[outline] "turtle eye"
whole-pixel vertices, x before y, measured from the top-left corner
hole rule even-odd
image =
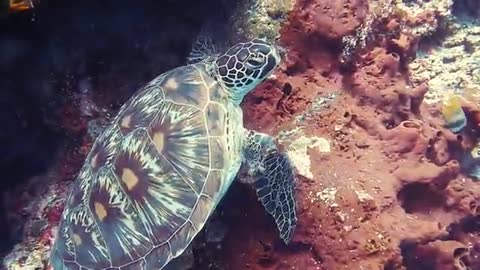
[[[247,64],[254,68],[257,68],[261,66],[265,63],[265,56],[262,54],[253,54],[248,58],[247,63]]]

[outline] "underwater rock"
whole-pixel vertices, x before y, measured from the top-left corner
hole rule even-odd
[[[441,131],[437,131],[434,136],[430,139],[430,143],[429,147],[427,154],[428,158],[436,165],[438,166],[442,166],[446,164],[450,159],[451,161],[451,154],[448,147],[449,147],[449,142],[448,140]]]
[[[426,95],[425,103],[432,104],[443,101],[448,93],[452,92],[462,95],[465,89],[472,88],[480,89],[480,80],[476,75],[480,69],[480,64],[476,59],[480,59],[480,20],[458,18],[454,17],[448,24],[447,35],[434,50],[428,51],[420,51],[417,58],[409,64],[411,71],[412,84],[427,82],[430,89]]]
[[[452,161],[443,166],[437,166],[431,163],[419,163],[405,164],[393,172],[394,175],[402,186],[414,183],[427,184],[431,186],[431,188],[441,191],[445,189],[448,185],[450,181],[458,176],[460,169],[460,167],[457,161]]]
[[[318,39],[340,44],[342,37],[353,33],[361,23],[365,17],[368,9],[368,4],[366,0],[360,0],[348,1],[344,0],[336,1],[314,0],[315,1],[299,0],[295,4],[283,29],[280,30],[283,39],[287,35],[295,33],[286,34],[285,30],[289,29],[300,32],[298,34],[305,35],[314,40]],[[302,40],[297,40],[293,42],[302,42]]]
[[[295,1],[293,0],[247,0],[242,3],[236,9],[231,19],[233,31],[232,36],[246,38],[264,38],[269,41],[275,41],[279,36],[279,30],[282,24],[286,19],[290,10],[292,9]]]
[[[47,269],[50,251],[53,243],[53,239],[56,233],[56,227],[60,219],[61,212],[63,211],[63,205],[66,198],[65,194],[71,188],[68,183],[61,181],[61,176],[59,168],[55,167],[45,175],[40,178],[48,178],[51,181],[36,181],[31,180],[28,184],[29,189],[36,189],[31,195],[33,199],[24,202],[24,208],[15,210],[22,212],[26,221],[23,231],[23,238],[21,244],[16,245],[12,251],[4,258],[3,266],[10,270],[35,269]],[[41,183],[45,182],[53,184],[47,185]],[[52,180],[60,178],[60,182]],[[18,190],[14,194],[22,191]]]
[[[362,57],[364,65],[361,69],[357,69],[353,74],[349,74],[345,77],[345,81],[349,87],[348,91],[354,96],[360,105],[368,104],[385,113],[373,120],[389,129],[396,126],[401,122],[411,118],[415,118],[420,112],[420,107],[428,88],[425,84],[419,85],[414,88],[410,87],[402,78],[402,71],[399,66],[400,60],[399,56],[395,53],[388,53],[386,49],[378,47],[368,52]]]
[[[286,145],[285,150],[296,168],[299,174],[308,178],[312,179],[313,175],[311,171],[311,163],[310,156],[308,153],[310,149],[315,150],[321,153],[330,153],[331,149],[329,141],[324,138],[319,137],[315,136],[306,136],[301,129],[296,128],[296,129],[288,131],[281,131],[278,135],[279,144]]]
[[[450,182],[446,190],[447,197],[445,202],[448,208],[465,214],[466,216],[459,219],[478,216],[480,209],[480,198],[478,194],[479,187],[478,186],[478,181],[477,183],[470,180],[466,181],[461,178],[460,179],[456,179]],[[464,243],[469,244],[469,241],[461,241]]]
[[[437,240],[427,244],[417,245],[411,252],[406,260],[406,267],[422,267],[426,269],[437,270],[465,270],[472,269],[466,266],[465,261],[468,261],[469,253],[469,248],[460,242],[454,241],[445,241]]]
[[[386,49],[382,48],[376,48],[363,56],[364,60],[367,63],[362,69],[358,70],[348,78],[349,82],[352,87],[352,94],[357,97],[361,101],[367,102],[391,111],[393,109],[389,108],[394,103],[398,103],[398,94],[391,88],[406,88],[406,85],[397,85],[400,83],[390,79],[399,76],[399,57],[394,53],[388,53]],[[406,93],[401,89],[399,90]]]
[[[317,1],[305,1],[307,3],[302,3],[303,1],[299,1],[299,4],[304,6],[304,9],[307,16],[311,16],[312,25],[306,27],[305,31],[306,31],[327,40],[339,41],[345,36],[352,33],[361,23],[365,18],[368,8],[368,2],[364,0],[360,0],[346,1],[348,0],[332,1],[319,0]]]

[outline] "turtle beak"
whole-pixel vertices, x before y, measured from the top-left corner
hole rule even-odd
[[[285,55],[285,50],[283,48],[279,47],[274,47],[273,56],[277,65],[282,61],[282,59]]]
[[[278,47],[276,48],[280,58],[283,59],[286,55],[287,54],[286,49],[280,46],[276,46]]]
[[[275,66],[277,66],[281,63],[282,59],[286,54],[286,50],[279,46],[274,46],[273,49],[272,55],[274,59],[275,63]],[[267,79],[274,80],[276,79],[276,75],[272,74],[268,76]],[[274,69],[273,68],[271,72],[273,72]]]

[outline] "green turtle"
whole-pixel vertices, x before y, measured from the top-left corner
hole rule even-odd
[[[164,73],[145,85],[127,102],[95,141],[67,199],[53,247],[50,260],[54,269],[114,269],[121,270],[140,269],[144,270],[163,269],[168,262],[181,255],[202,228],[240,171],[248,173],[248,181],[256,190],[259,199],[267,211],[276,221],[280,237],[288,245],[297,223],[294,193],[295,176],[293,167],[287,156],[277,148],[273,138],[268,135],[245,129],[240,104],[246,94],[271,74],[281,61],[279,50],[261,39],[254,39],[247,42],[238,43],[224,53],[193,64],[182,66]]]

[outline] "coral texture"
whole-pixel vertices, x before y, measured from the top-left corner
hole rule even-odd
[[[276,40],[279,36],[279,30],[283,22],[286,18],[293,5],[294,0],[248,0],[240,3],[239,7],[235,11],[231,19],[232,27],[232,36],[238,38],[264,38],[270,41]]]

